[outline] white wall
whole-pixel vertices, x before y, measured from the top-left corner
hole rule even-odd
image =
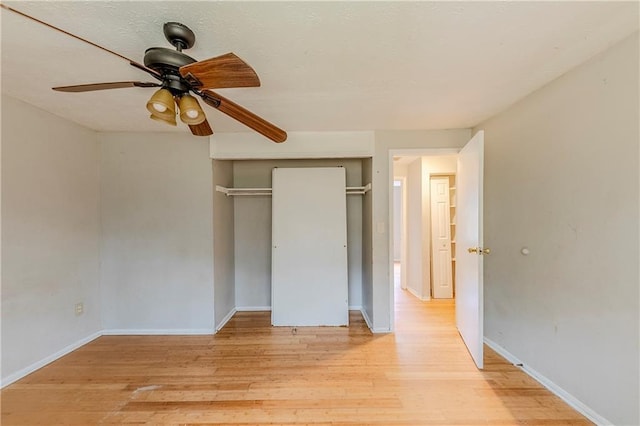
[[[403,219],[404,213],[402,207],[402,198],[403,186],[395,186],[394,182],[393,193],[393,207],[394,211],[393,218],[393,230],[394,234],[393,245],[393,260],[397,262],[401,261],[402,245],[402,237]]]
[[[392,171],[394,178],[402,181],[403,185],[400,192],[400,203],[401,207],[399,211],[399,216],[394,207],[392,220],[394,224],[394,246],[396,239],[399,239],[400,249],[400,287],[407,290],[407,277],[408,273],[407,268],[407,247],[408,233],[409,229],[407,225],[407,185],[408,165],[403,162],[398,162],[394,161],[392,165]],[[396,223],[400,226],[400,230],[396,230]],[[391,272],[395,274],[395,269]]]
[[[211,158],[222,159],[282,159],[319,158],[363,158],[373,156],[374,147],[374,135],[372,131],[342,131],[338,132],[288,132],[288,137],[286,143],[273,143],[261,135],[254,132],[232,133],[220,133],[211,137],[210,152]]]
[[[457,154],[453,155],[446,155],[424,156],[422,157],[423,167],[425,177],[430,178],[431,175],[452,175],[456,173],[457,165]]]
[[[485,130],[485,174],[484,205],[485,245],[492,249],[492,254],[485,258],[485,332],[487,337],[519,359],[530,369],[544,376],[592,410],[595,420],[621,425],[639,425],[639,289],[638,261],[639,175],[638,38],[637,34],[570,72],[478,127]],[[524,257],[519,251],[526,245],[531,253]]]
[[[362,196],[362,286],[361,290],[362,294],[362,312],[369,328],[373,328],[372,320],[368,313],[373,313],[373,209],[373,189]],[[373,158],[362,159],[362,182],[372,182],[373,178]]]
[[[424,222],[423,217],[425,212],[423,210],[423,193],[427,185],[423,185],[423,171],[421,158],[417,158],[408,165],[407,182],[407,212],[406,216],[407,220],[407,263],[406,267],[407,275],[407,289],[418,298],[426,300],[431,298],[429,292],[424,292],[425,288],[429,288],[429,282],[425,282],[425,271],[428,280],[430,267],[429,251],[425,251],[423,234],[428,226],[428,222]]]
[[[235,294],[235,258],[234,253],[235,247],[234,224],[234,203],[233,198],[214,190],[213,197],[213,249],[214,275],[213,279],[214,289],[214,309],[216,330],[220,329],[235,312],[236,301]],[[233,187],[233,165],[231,161],[213,160],[212,164],[214,185]]]
[[[105,329],[126,332],[155,332],[159,330],[181,332],[205,332],[213,330],[213,321],[212,167],[208,154],[208,140],[178,133],[110,133],[101,135],[101,202],[103,239],[102,246],[102,288],[103,318]]]
[[[471,129],[456,129],[452,130],[425,130],[375,131],[375,153],[373,159],[373,167],[372,219],[374,232],[372,236],[372,280],[371,287],[365,291],[371,292],[372,302],[371,310],[366,312],[373,323],[373,330],[377,332],[389,331],[392,327],[392,318],[393,314],[391,306],[392,294],[392,278],[390,268],[391,243],[390,238],[390,225],[389,221],[391,184],[389,176],[393,172],[390,155],[390,150],[399,149],[460,149],[471,137]]]
[[[236,305],[238,309],[269,309],[271,305],[271,198],[261,196],[243,197],[237,195],[234,199],[235,260]],[[347,171],[347,186],[362,186],[362,159],[306,159],[304,160],[256,160],[234,161],[234,187],[271,187],[271,172],[274,167],[315,167],[344,166]],[[347,198],[347,230],[349,289],[349,305],[358,308],[362,305],[362,196],[350,194]]]
[[[7,384],[52,358],[52,354],[63,352],[91,337],[101,329],[99,285],[100,252],[99,177],[99,143],[96,133],[12,98],[3,96],[2,101],[2,301],[2,385]],[[85,314],[76,317],[74,309],[77,302],[84,303]]]
[[[403,163],[402,164],[398,164],[394,162],[393,165],[393,176],[396,177],[406,177],[408,172],[408,165]]]
[[[236,258],[235,269],[236,282],[235,287],[237,307],[244,310],[270,310],[271,304],[271,196],[252,196],[250,197],[235,197],[235,237],[237,241],[235,245],[235,254]]]

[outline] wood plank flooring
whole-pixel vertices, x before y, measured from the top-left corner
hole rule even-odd
[[[272,328],[269,312],[239,313],[216,336],[104,336],[2,390],[2,425],[199,424],[430,425],[587,425],[591,423],[518,369],[486,347],[484,372],[476,369],[454,326],[454,304],[450,301],[420,302],[405,291],[396,288],[396,330],[395,334],[371,335],[358,311],[350,313],[350,327]]]

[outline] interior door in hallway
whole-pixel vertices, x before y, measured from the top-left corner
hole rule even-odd
[[[450,191],[449,177],[431,177],[430,182],[431,216],[431,244],[432,266],[432,278],[433,298],[453,298],[453,292],[451,258]]]
[[[483,171],[484,131],[478,131],[459,153],[458,160],[456,182],[457,191],[456,248],[456,319],[457,327],[472,357],[478,368],[483,368],[483,258],[484,251],[482,219],[483,205]]]

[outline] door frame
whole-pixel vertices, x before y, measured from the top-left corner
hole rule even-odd
[[[389,255],[388,262],[388,267],[390,272],[388,285],[389,291],[389,311],[390,315],[389,322],[391,331],[395,330],[395,305],[393,268],[394,264],[393,253],[393,241],[394,233],[393,226],[394,222],[393,193],[394,171],[393,156],[428,156],[457,155],[462,148],[438,148],[388,149],[388,174],[387,191],[389,195],[387,208],[389,215],[389,220],[387,224],[389,238],[388,239],[388,251]],[[406,268],[406,257],[400,260],[404,268]]]

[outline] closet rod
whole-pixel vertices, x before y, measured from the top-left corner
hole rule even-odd
[[[272,188],[230,188],[218,185],[216,185],[216,191],[223,193],[228,196],[272,196]],[[370,183],[364,186],[346,187],[346,195],[363,195],[372,189]]]

